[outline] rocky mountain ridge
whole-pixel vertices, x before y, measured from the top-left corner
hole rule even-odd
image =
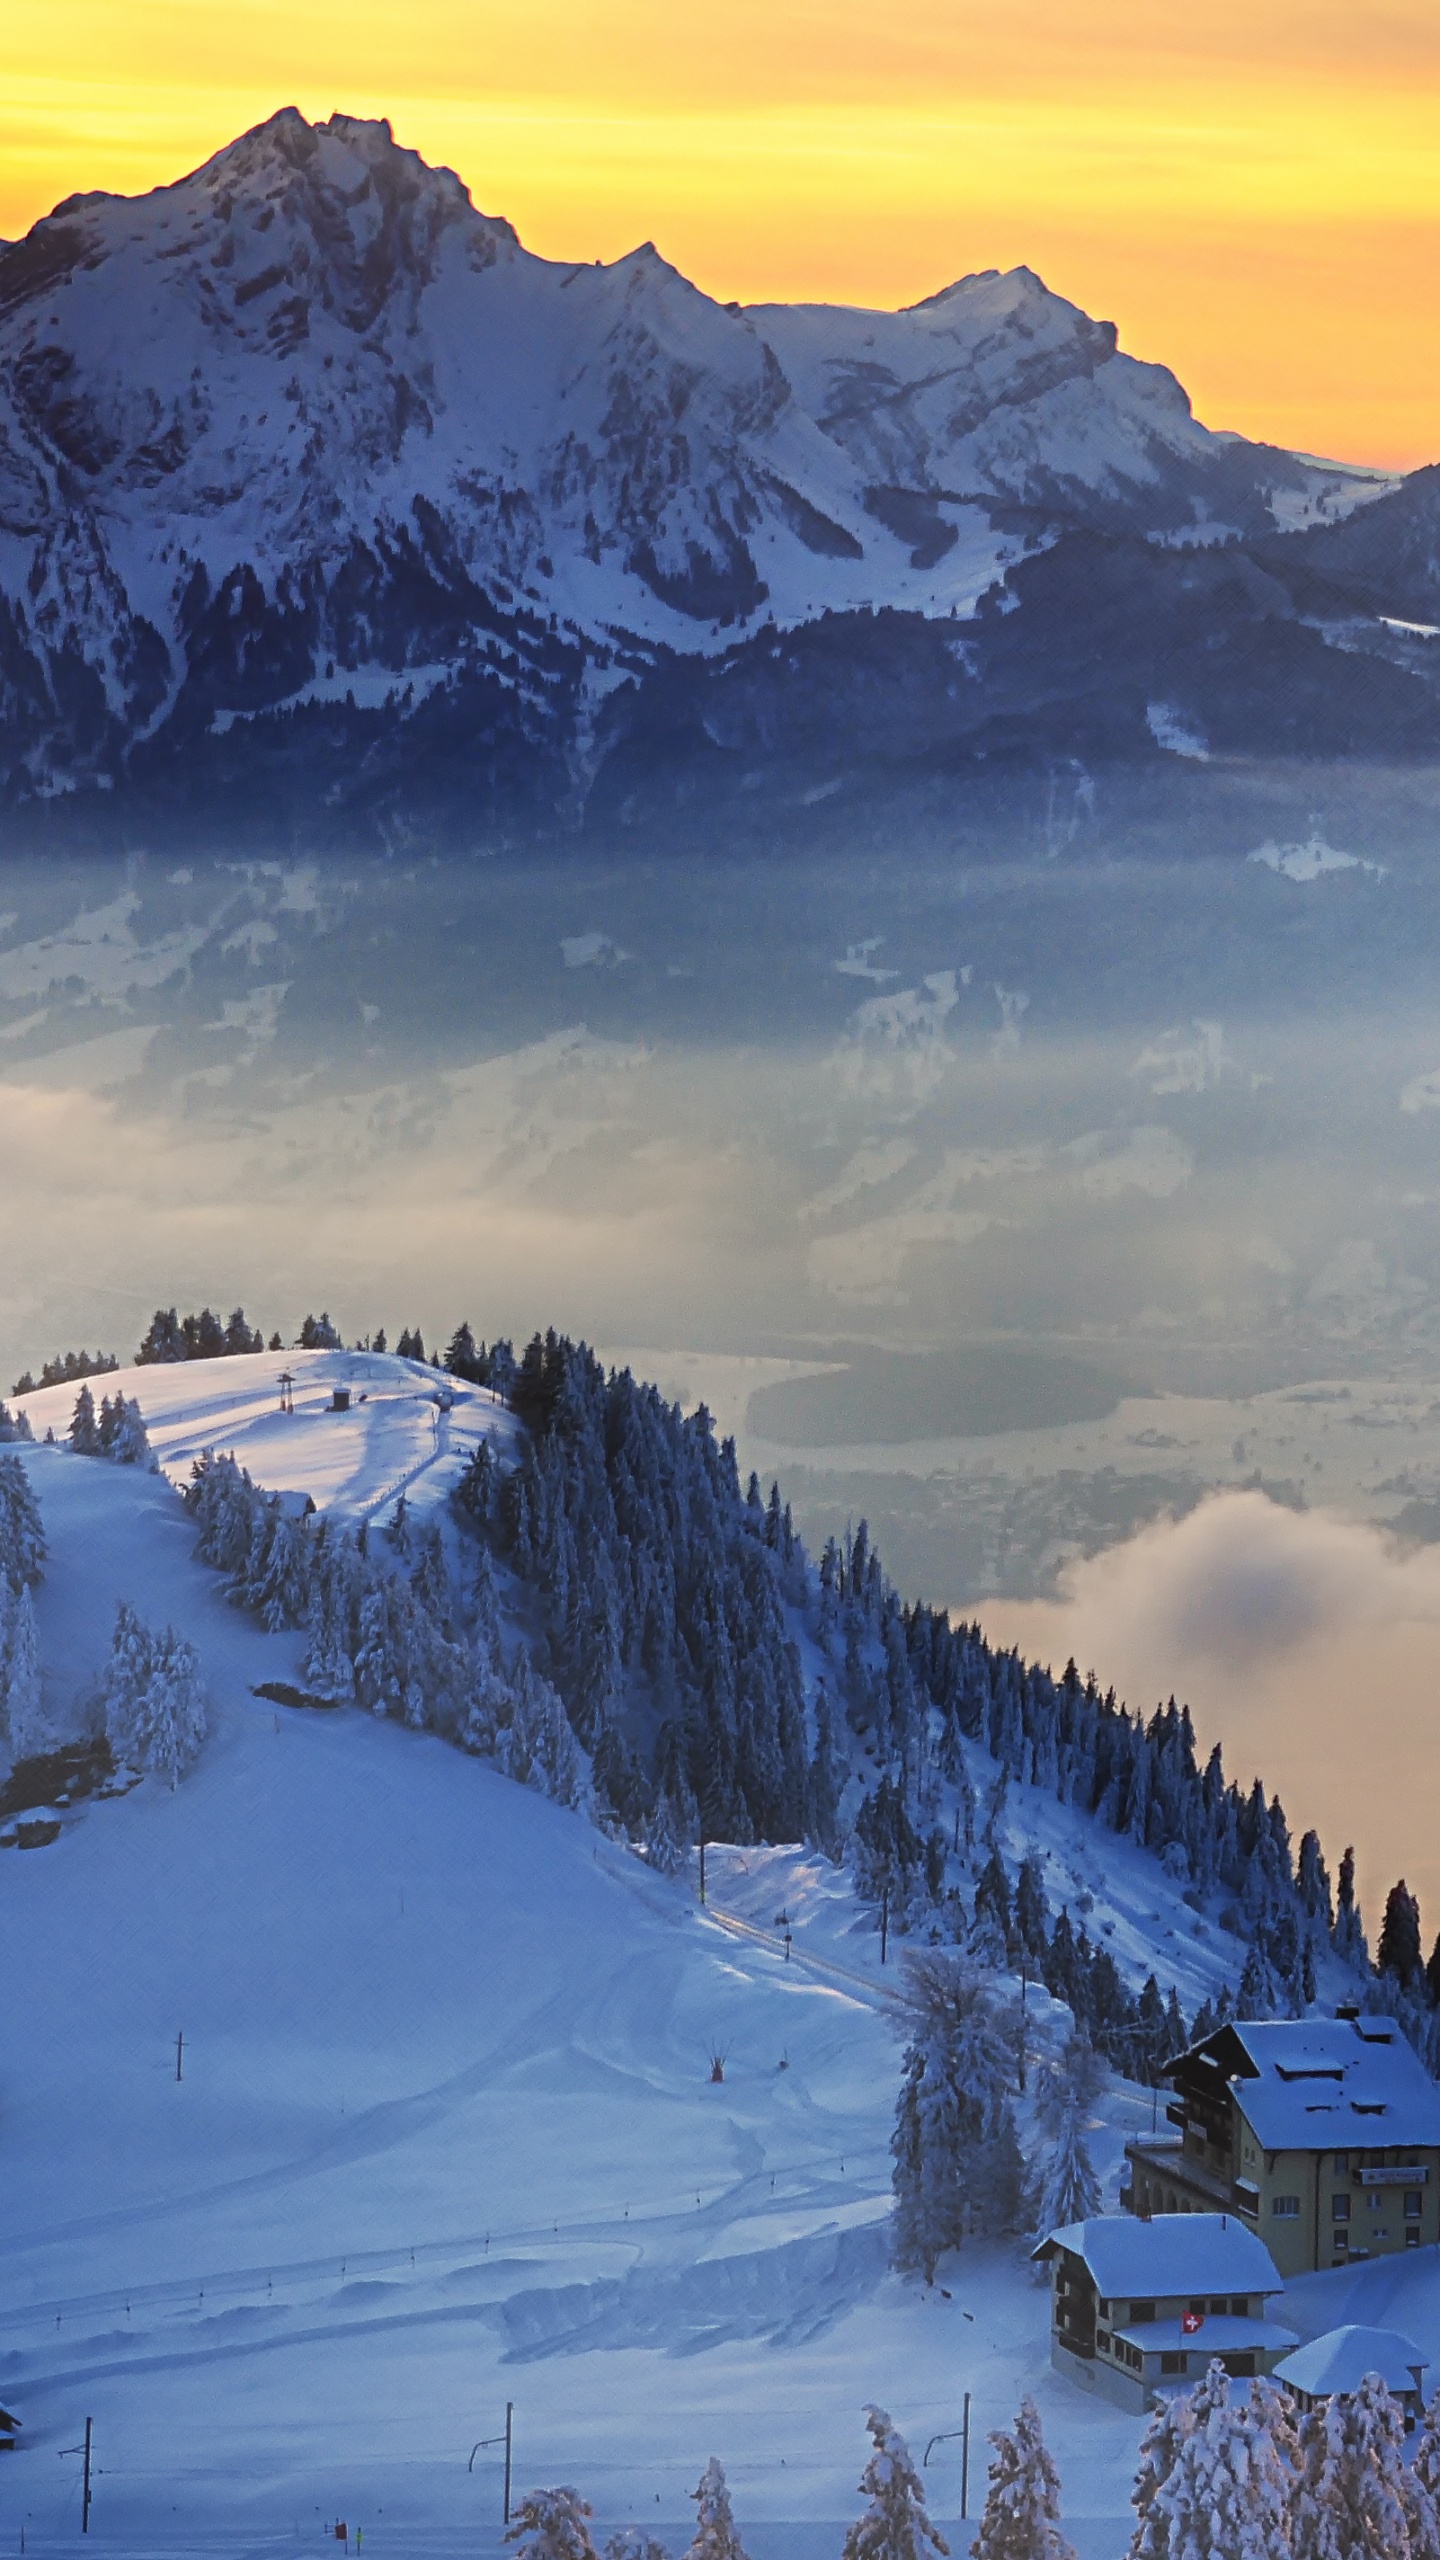
[[[1038,566],[1058,554],[1132,564],[1119,660],[1149,647],[1154,598],[1196,554],[1364,541],[1364,513],[1406,508],[1409,487],[1207,431],[1170,373],[1119,353],[1114,330],[1053,295],[1027,269],[969,277],[906,312],[715,304],[646,246],[611,265],[561,265],[528,254],[508,223],[477,211],[459,179],[395,145],[388,126],[339,115],[316,127],[286,108],[178,183],[138,199],[77,195],[0,254],[0,795],[12,805],[90,792],[200,812],[221,804],[377,811],[413,801],[573,826],[623,743],[643,738],[675,694],[711,695],[729,667],[780,664],[779,636],[829,628],[853,680],[876,655],[875,615],[943,668],[941,743],[993,724],[992,644]],[[1171,725],[1108,719],[1123,752],[1166,753],[1165,737],[1207,736],[1205,714],[1182,710]],[[1387,675],[1428,739],[1426,664]],[[1241,582],[1251,613],[1268,578],[1281,619],[1318,619],[1260,568]],[[1021,654],[1046,692],[1049,640],[1026,603]],[[1393,660],[1415,655],[1415,634],[1370,634]]]

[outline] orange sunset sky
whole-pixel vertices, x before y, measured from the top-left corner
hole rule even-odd
[[[1440,457],[1440,0],[909,0],[465,0],[49,0],[5,10],[0,28],[0,236],[15,237],[64,194],[96,186],[135,192],[177,176],[280,104],[390,116],[400,140],[458,169],[481,207],[510,216],[528,246],[553,257],[613,257],[645,238],[716,296],[907,303],[976,268],[1029,263],[1055,288],[1120,326],[1122,346],[1175,368],[1207,422],[1319,452],[1406,467]]]

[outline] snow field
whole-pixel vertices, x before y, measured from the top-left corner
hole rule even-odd
[[[215,1729],[190,1778],[80,1809],[51,1848],[0,1858],[8,2024],[0,2065],[6,2211],[0,2231],[0,2397],[24,2418],[23,2450],[0,2467],[0,2547],[78,2548],[76,2462],[56,2457],[96,2421],[94,2548],[130,2554],[291,2552],[341,2514],[373,2550],[421,2560],[494,2547],[500,2494],[494,2452],[470,2453],[516,2403],[516,2488],[573,2479],[607,2530],[633,2518],[682,2546],[705,2459],[724,2461],[754,2560],[836,2560],[864,2454],[863,2403],[881,2400],[920,2455],[973,2394],[971,2517],[983,2497],[984,2435],[1033,2390],[1063,2477],[1065,2522],[1084,2560],[1119,2560],[1140,2422],[1089,2400],[1048,2367],[1048,2302],[1014,2246],[987,2245],[945,2262],[932,2293],[887,2271],[888,2141],[900,2064],[889,1967],[842,1874],[796,1849],[711,1850],[703,1913],[691,1877],[669,1884],[583,1822],[434,1739],[356,1714],[286,1711],[254,1698],[257,1683],[294,1678],[301,1644],[227,1607],[167,1480],[41,1447],[25,1453],[52,1553],[38,1602],[48,1705],[60,1713],[101,1667],[121,1596],[197,1644],[209,1677]],[[177,1479],[199,1445],[233,1446],[259,1477],[366,1511],[391,1467],[425,1449],[431,1372],[373,1361],[368,1404],[331,1421],[330,1385],[359,1355],[288,1355],[119,1374]],[[1091,1932],[1195,2003],[1236,1957],[1145,1856],[1037,1792],[1013,1787],[1003,1825],[1008,1858],[1042,1847],[1052,1902],[1092,1892]],[[1428,2254],[1294,2287],[1284,2317],[1305,2335],[1353,2317],[1401,2324],[1440,2362],[1440,2285]],[[1093,2146],[1111,2200],[1124,2132],[1151,2121],[1150,2095],[1114,2089]],[[959,2446],[940,2443],[924,2476],[948,2539],[958,2546]],[[266,1365],[293,1368],[301,1412],[282,1419]],[[431,1457],[410,1480],[416,1501],[440,1498],[450,1473]],[[75,1393],[52,1389],[60,1429]]]

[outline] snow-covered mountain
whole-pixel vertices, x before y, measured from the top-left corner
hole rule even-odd
[[[365,743],[405,728],[411,766],[444,749],[502,799],[522,764],[552,810],[594,771],[604,700],[622,678],[837,612],[969,617],[999,575],[1076,527],[1151,541],[1257,539],[1313,522],[1333,523],[1392,484],[1206,431],[1172,374],[1118,353],[1115,332],[1051,293],[1026,269],[970,277],[907,312],[717,305],[646,246],[609,266],[556,264],[526,252],[507,222],[477,212],[460,180],[395,145],[388,126],[338,115],[318,127],[286,108],[179,183],[138,199],[76,195],[0,255],[0,696],[11,798],[136,779],[190,790],[236,722],[266,729],[251,758],[306,762],[318,791],[324,711],[370,721]]]
[[[119,1599],[197,1648],[209,1692],[211,1733],[177,1789],[150,1775],[0,1825],[0,1914],[9,1974],[0,2095],[7,2200],[0,2398],[22,2418],[21,2450],[0,2465],[0,2521],[34,2553],[73,2548],[77,2491],[69,2452],[92,2415],[104,2547],[135,2555],[276,2552],[343,2519],[379,2552],[499,2550],[499,2434],[514,2403],[517,2489],[573,2478],[609,2528],[637,2525],[682,2548],[692,2484],[711,2452],[727,2464],[749,2547],[766,2560],[833,2554],[851,2508],[862,2404],[881,2396],[907,2432],[957,2552],[959,2394],[973,2392],[972,2530],[985,2436],[1033,2392],[1064,2474],[1066,2520],[1086,2560],[1110,2560],[1124,2538],[1140,2424],[1050,2370],[1047,2301],[1014,2241],[971,2242],[927,2288],[887,2268],[898,1968],[848,1870],[801,1846],[711,1847],[703,1908],[694,1867],[669,1877],[611,1832],[393,1715],[286,1704],[303,1682],[304,1631],[235,1606],[175,1496],[200,1448],[234,1445],[263,1483],[317,1501],[333,1535],[407,1501],[422,1535],[440,1522],[480,1429],[512,1463],[526,1427],[485,1389],[385,1355],[323,1350],[107,1372],[94,1388],[142,1399],[163,1473],[15,1442],[49,1547],[35,1597],[47,1712],[63,1730],[103,1672]],[[1028,1853],[1128,1980],[1159,1966],[1192,2012],[1232,1971],[1237,1940],[1174,1868],[1034,1774],[1009,1783],[980,1739],[964,1755],[1007,1868]],[[1393,2319],[1440,2356],[1440,2273],[1433,2249],[1303,2279],[1286,2294],[1285,2322],[1311,2335],[1342,2319]],[[1089,2130],[1112,2207],[1123,2139],[1152,2125],[1153,2097],[1114,2076]],[[1069,2022],[1030,1974],[1026,2013],[1031,2058]],[[24,1398],[34,1430],[65,1430],[74,1384]]]

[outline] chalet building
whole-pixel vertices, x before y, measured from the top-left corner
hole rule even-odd
[[[1424,2410],[1422,2378],[1429,2362],[1415,2343],[1396,2331],[1348,2324],[1313,2339],[1277,2364],[1273,2378],[1284,2385],[1306,2411],[1323,2406],[1333,2395],[1353,2393],[1368,2375],[1377,2374],[1404,2409],[1407,2432],[1413,2429]]]
[[[1235,2213],[1265,2242],[1284,2278],[1440,2243],[1440,2093],[1394,2020],[1342,2009],[1334,2020],[1227,2024],[1169,2064],[1165,2073],[1176,2094],[1164,2112],[1175,2133],[1126,2143],[1130,2183],[1120,2199],[1136,2216]]]
[[[1096,2218],[1056,2230],[1031,2254],[1051,2268],[1051,2354],[1056,2369],[1128,2410],[1143,2411],[1162,2393],[1190,2388],[1217,2358],[1237,2378],[1266,2374],[1297,2342],[1294,2333],[1268,2318],[1267,2304],[1284,2289],[1275,2264],[1252,2230],[1232,2215],[1206,2213],[1148,2221],[1123,2216]]]

